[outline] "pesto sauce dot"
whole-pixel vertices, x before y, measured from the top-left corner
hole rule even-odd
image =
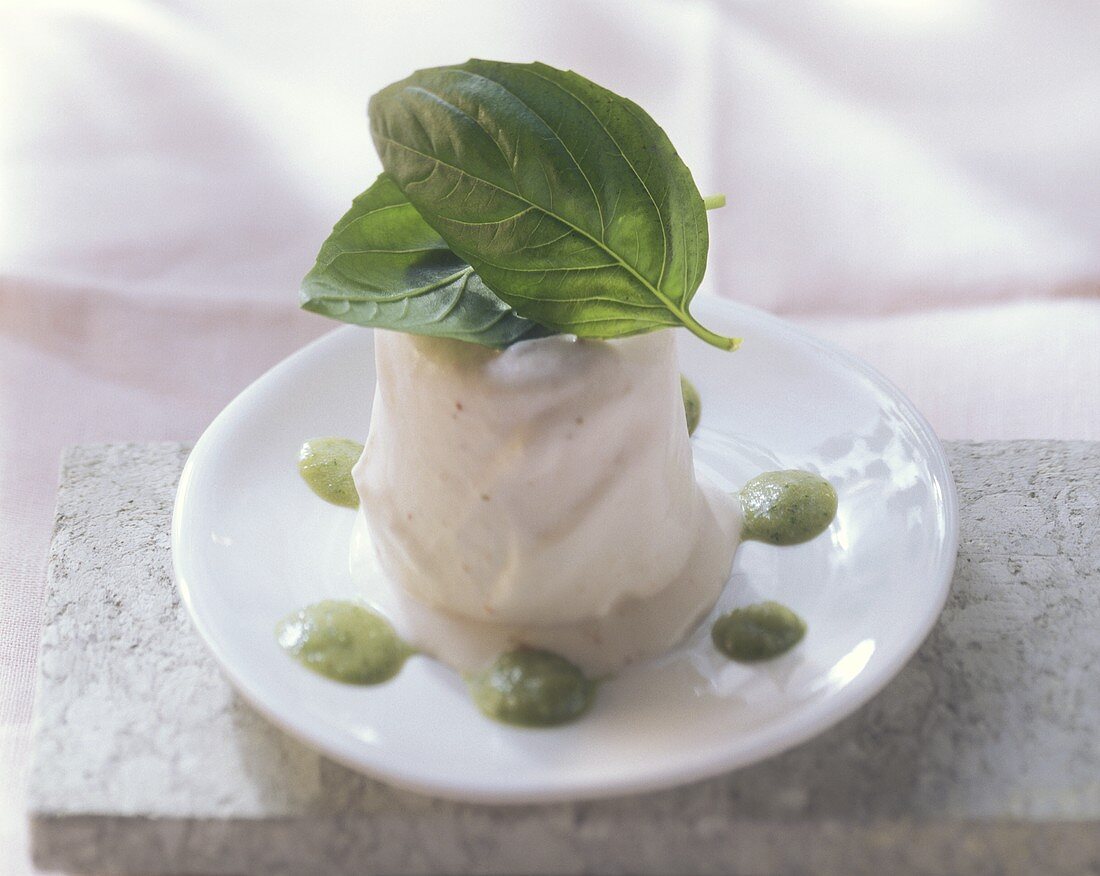
[[[736,609],[718,618],[712,626],[712,640],[717,649],[730,658],[739,662],[754,662],[774,658],[790,650],[805,636],[806,625],[802,618],[780,603],[768,601]]]
[[[682,373],[680,378],[683,402],[689,436],[693,434],[701,420],[701,398],[696,388]]]
[[[792,545],[807,541],[824,532],[835,518],[838,502],[836,491],[828,481],[814,473],[795,470],[766,472],[750,480],[741,490],[739,495],[744,519],[742,538],[749,540],[756,540],[775,545]]]
[[[366,607],[353,602],[326,600],[293,613],[278,624],[276,633],[280,646],[304,666],[328,678],[348,684],[370,685],[387,681],[397,675],[406,660],[415,651],[399,638],[386,620]]]
[[[573,721],[588,709],[593,699],[595,684],[584,676],[580,669],[561,656],[547,651],[522,648],[501,654],[490,668],[470,679],[470,690],[475,703],[485,715],[501,722],[528,727],[549,727]]]
[[[307,440],[300,449],[298,467],[299,473],[316,495],[333,504],[358,509],[359,499],[352,475],[352,469],[363,451],[363,445],[349,439],[333,437],[325,437]]]

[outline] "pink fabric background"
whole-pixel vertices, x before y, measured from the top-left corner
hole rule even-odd
[[[369,93],[414,69],[477,55],[570,66],[642,102],[669,132],[705,192],[726,192],[730,205],[712,216],[712,256],[704,291],[764,306],[854,350],[900,384],[945,438],[1100,438],[1100,58],[1100,7],[1090,2],[1023,3],[970,0],[884,0],[631,2],[220,3],[115,1],[0,5],[0,729],[0,873],[28,872],[22,812],[44,568],[60,448],[79,441],[193,439],[238,389],[330,324],[295,310],[296,286],[331,225],[378,170],[362,111]]]

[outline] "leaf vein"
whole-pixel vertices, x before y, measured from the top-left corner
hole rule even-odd
[[[552,133],[555,139],[562,147],[568,155],[588,186],[593,197],[593,202],[599,214],[601,229],[601,241],[605,239],[607,227],[604,217],[601,201],[588,175],[572,151],[562,138],[559,132],[525,100],[501,83],[471,71],[462,70],[462,73],[492,84],[511,96],[517,101]],[[553,191],[549,187],[548,180],[548,190]]]
[[[531,69],[529,73],[552,85],[571,97],[586,110],[603,130],[615,147],[618,153],[642,186],[653,205],[657,218],[657,222],[661,229],[662,241],[661,271],[656,285],[659,289],[663,282],[665,269],[668,256],[668,241],[663,214],[648,186],[617,140],[600,117],[595,112],[583,99],[559,83]]]
[[[624,259],[607,245],[559,214],[552,212],[547,208],[530,201],[521,195],[503,188],[489,180],[479,177],[438,157],[421,151],[378,132],[377,137],[384,142],[417,155],[455,172],[466,176],[475,181],[498,191],[521,202],[543,211],[593,242],[614,259],[671,311],[687,325],[697,325],[684,308],[679,306]]]

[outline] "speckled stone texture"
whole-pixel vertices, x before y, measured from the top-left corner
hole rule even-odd
[[[1100,443],[1015,442],[949,445],[963,509],[959,562],[947,609],[917,656],[873,702],[816,740],[763,764],[674,791],[602,802],[515,808],[458,805],[399,792],[329,762],[276,731],[235,697],[192,630],[176,595],[170,570],[169,523],[175,487],[188,448],[174,444],[77,447],[65,456],[51,563],[30,813],[35,857],[40,866],[80,872],[286,874],[526,873],[875,874],[1100,874]]]

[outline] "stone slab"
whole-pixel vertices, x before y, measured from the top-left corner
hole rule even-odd
[[[1100,443],[1011,442],[948,445],[963,508],[960,556],[948,608],[915,658],[870,704],[815,740],[765,763],[673,791],[599,802],[504,808],[449,803],[394,790],[328,761],[275,730],[236,697],[191,629],[172,584],[168,526],[176,483],[189,448],[179,444],[81,446],[66,452],[50,563],[30,812],[35,861],[44,868],[97,873],[376,874],[450,873],[995,874],[1100,874]]]

